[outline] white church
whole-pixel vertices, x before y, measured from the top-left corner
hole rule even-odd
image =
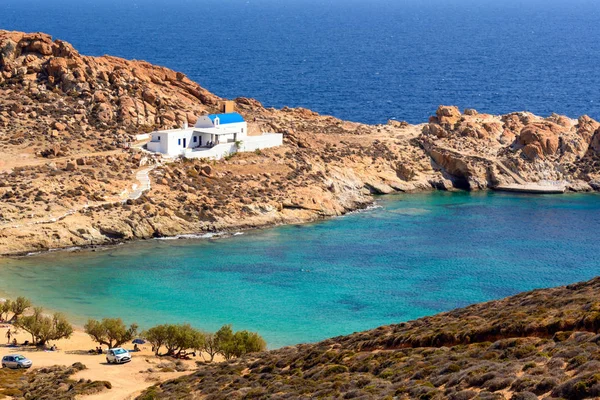
[[[147,143],[147,150],[160,153],[170,157],[182,156],[188,158],[205,158],[218,159],[237,152],[247,152],[274,147],[282,145],[283,135],[279,133],[263,133],[259,135],[248,135],[248,125],[242,116],[236,112],[218,114],[212,114],[199,117],[193,127],[184,126],[178,129],[151,132],[151,141]],[[228,103],[223,109],[231,108]]]

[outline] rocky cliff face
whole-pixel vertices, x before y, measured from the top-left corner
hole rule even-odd
[[[343,214],[373,202],[370,195],[423,190],[486,189],[500,183],[517,181],[566,180],[575,191],[598,188],[600,138],[597,122],[585,116],[576,121],[554,115],[545,119],[524,112],[492,117],[469,109],[463,114],[455,107],[440,107],[428,124],[414,126],[396,121],[374,126],[344,121],[303,109],[286,108],[279,110],[263,107],[256,99],[236,98],[237,108],[249,122],[249,132],[273,131],[284,133],[284,146],[266,151],[242,154],[218,162],[182,161],[167,163],[141,149],[143,143],[135,143],[135,135],[195,122],[197,115],[217,111],[218,98],[180,73],[141,61],[130,61],[113,57],[92,57],[80,55],[71,45],[44,34],[0,31],[0,228],[0,254],[12,254],[61,247],[104,244],[119,241],[160,236],[246,228],[307,221]],[[151,188],[138,198],[133,194],[146,168],[157,166],[150,171]]]
[[[18,85],[34,96],[42,95],[47,91],[78,98],[83,116],[77,122],[89,123],[99,127],[117,126],[126,128],[132,125],[157,128],[169,128],[181,126],[183,122],[195,123],[196,116],[207,111],[213,111],[218,98],[188,79],[185,75],[141,61],[129,61],[114,57],[93,57],[81,56],[69,43],[59,40],[53,41],[50,36],[42,33],[30,34],[2,31],[0,35],[0,85]]]
[[[474,110],[465,110],[464,115],[455,107],[441,106],[423,129],[423,133],[420,139],[428,153],[441,169],[452,177],[455,182],[469,189],[483,189],[503,183],[537,182],[543,180],[566,181],[572,190],[591,190],[598,187],[600,154],[596,145],[600,124],[587,116],[583,116],[576,120],[554,114],[546,119],[526,112],[495,116],[478,113]]]

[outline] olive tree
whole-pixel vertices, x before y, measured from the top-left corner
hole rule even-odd
[[[234,345],[234,356],[239,357],[248,353],[260,352],[266,350],[266,343],[262,337],[256,333],[250,332],[246,330],[235,332],[233,339]]]
[[[227,360],[244,355],[244,354],[262,351],[266,350],[266,343],[260,335],[245,330],[236,332],[234,333],[230,325],[225,325],[216,332],[215,336],[218,352],[224,356]]]
[[[213,361],[216,354],[220,352],[216,335],[212,333],[204,333],[204,346],[200,350],[208,354],[209,358],[210,356],[209,362]]]
[[[179,325],[167,325],[166,330],[166,339],[164,344],[167,349],[167,355],[179,355],[182,351],[190,349],[198,350],[204,346],[204,337],[203,333],[187,324],[183,324]]]
[[[91,319],[84,325],[85,332],[97,343],[106,345],[110,348],[118,347],[131,340],[137,335],[138,327],[135,323],[127,327],[120,318],[106,318],[99,321]]]
[[[155,355],[158,355],[160,348],[164,345],[167,340],[167,336],[169,333],[167,328],[169,326],[164,324],[160,325],[150,328],[141,335],[154,346]]]
[[[22,329],[31,334],[33,343],[41,347],[51,340],[57,340],[70,337],[73,332],[73,328],[64,315],[57,312],[51,316],[44,315],[42,307],[35,307],[32,315],[24,316],[17,319],[14,324],[17,329]]]
[[[192,327],[188,324],[162,324],[149,329],[143,333],[143,337],[147,340],[154,346],[155,354],[158,355],[161,347],[165,347],[168,355],[175,356],[179,355],[184,351],[191,349],[196,350],[200,350],[204,348],[205,344],[205,337],[204,333]]]
[[[30,300],[24,297],[18,297],[15,301],[11,302],[11,306],[10,310],[13,314],[11,321],[16,321],[19,317],[23,315],[27,309],[31,307],[32,305]]]
[[[222,354],[227,360],[233,358],[234,354],[234,345],[233,340],[234,334],[231,325],[224,325],[215,333],[216,345],[218,349],[218,353]]]
[[[4,302],[0,304],[0,321],[6,321],[8,320],[8,316],[11,311],[12,308],[12,304],[11,300],[5,300]]]

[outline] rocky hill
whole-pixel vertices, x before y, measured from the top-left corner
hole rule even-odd
[[[300,345],[248,356],[240,360],[211,365],[201,365],[195,374],[149,388],[139,399],[311,399],[316,398],[339,399],[570,399],[600,398],[600,277],[588,282],[551,289],[538,290],[429,317],[311,344]]]
[[[41,33],[0,32],[0,252],[5,255],[76,246],[90,246],[168,235],[234,230],[307,221],[338,215],[369,205],[373,194],[429,190],[488,189],[503,183],[563,179],[572,191],[600,190],[600,124],[585,116],[576,121],[555,115],[544,118],[525,113],[494,116],[442,106],[427,124],[415,126],[393,120],[384,125],[367,125],[324,116],[305,109],[286,108],[279,110],[263,107],[256,99],[235,98],[237,108],[250,123],[250,130],[284,132],[284,146],[262,152],[241,154],[218,162],[176,160],[170,163],[143,151],[143,143],[137,143],[135,135],[195,122],[198,115],[217,111],[218,98],[180,73],[141,61],[130,61],[109,56],[97,57],[81,56],[70,44]],[[151,187],[138,196],[148,172]]]

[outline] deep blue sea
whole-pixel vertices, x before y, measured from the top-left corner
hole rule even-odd
[[[208,89],[223,97],[252,96],[270,107],[301,106],[346,119],[370,123],[384,123],[391,118],[417,123],[425,122],[440,104],[453,104],[495,114],[525,110],[545,115],[555,112],[575,117],[586,114],[600,120],[600,23],[600,1],[596,0],[0,0],[0,29],[46,32],[73,43],[82,54],[95,55],[107,54],[145,60],[183,72]]]
[[[527,196],[493,193],[435,193],[428,194],[388,196],[378,200],[379,208],[317,223],[273,228],[217,240],[157,240],[121,246],[98,252],[60,253],[0,262],[0,293],[29,296],[38,304],[68,313],[74,322],[81,323],[88,317],[119,316],[147,327],[162,322],[189,322],[202,329],[215,330],[225,323],[233,323],[235,329],[248,329],[261,332],[271,348],[330,337],[413,319],[477,302],[500,298],[530,289],[568,284],[600,275],[598,236],[600,229],[600,195]]]

